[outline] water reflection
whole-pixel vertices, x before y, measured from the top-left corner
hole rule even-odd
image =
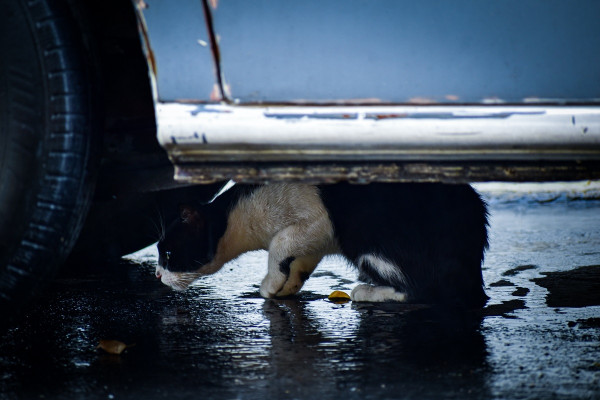
[[[263,312],[270,322],[271,347],[270,352],[274,377],[280,382],[272,394],[278,396],[287,395],[304,398],[318,394],[362,398],[396,397],[400,395],[428,396],[435,397],[441,393],[468,394],[486,397],[489,393],[487,378],[488,370],[486,344],[480,329],[481,317],[466,313],[401,305],[362,305],[352,306],[359,317],[351,335],[346,332],[340,332],[344,337],[341,341],[336,333],[331,334],[321,326],[323,316],[311,315],[308,303],[290,300],[282,301],[271,300],[264,303]]]
[[[425,308],[402,312],[402,306],[389,305],[387,311],[376,305],[366,307],[360,311],[361,321],[356,333],[357,343],[354,351],[361,354],[361,361],[353,378],[367,393],[380,392],[384,395],[395,393],[412,394],[417,397],[438,396],[443,393],[457,393],[464,390],[485,395],[489,390],[486,386],[488,365],[486,360],[487,354],[485,341],[480,331],[481,319],[473,315],[446,310]]]

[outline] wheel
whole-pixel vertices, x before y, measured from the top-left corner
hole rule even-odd
[[[0,19],[0,312],[4,315],[17,312],[40,288],[41,284],[48,280],[68,254],[80,230],[90,203],[93,187],[93,150],[95,137],[92,133],[93,111],[90,80],[79,33],[66,5],[58,0],[5,0]]]

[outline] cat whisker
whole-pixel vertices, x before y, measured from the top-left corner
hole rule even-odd
[[[163,215],[158,207],[156,207],[156,213],[158,217],[159,218],[157,218],[153,216],[147,216],[148,220],[149,219],[154,231],[155,236],[157,237],[157,241],[161,241],[164,240],[165,236],[165,228]]]
[[[164,218],[162,213],[159,208],[158,210],[157,208],[158,218],[158,226],[156,226],[157,233],[159,237],[159,238],[158,242],[164,240],[166,231]]]

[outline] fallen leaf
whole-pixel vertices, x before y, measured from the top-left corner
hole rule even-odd
[[[118,355],[122,353],[126,349],[134,345],[127,345],[124,343],[117,340],[100,340],[97,347],[105,351],[110,354],[114,354]]]
[[[342,303],[350,301],[350,296],[346,293],[345,292],[336,290],[331,293],[328,297],[329,300],[336,303]]]

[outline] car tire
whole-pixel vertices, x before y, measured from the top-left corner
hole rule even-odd
[[[92,198],[95,160],[93,149],[96,135],[92,134],[93,118],[92,89],[81,35],[67,5],[59,0],[5,0],[0,18],[0,312],[4,315],[15,315],[53,274],[69,253],[79,233]]]

